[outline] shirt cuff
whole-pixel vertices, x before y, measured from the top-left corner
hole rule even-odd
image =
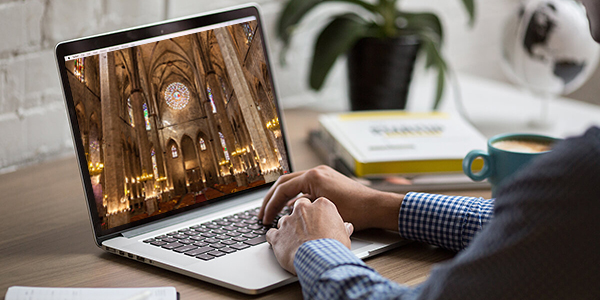
[[[350,265],[362,267],[373,270],[357,257],[345,246],[339,241],[332,239],[320,239],[305,242],[299,248],[295,255],[294,262],[294,266],[298,276],[300,283],[302,287],[303,295],[312,295],[311,290],[320,278],[322,274],[334,268],[344,265]]]
[[[440,195],[421,193],[407,193],[402,203],[399,215],[399,234],[404,238],[427,243],[456,251],[464,249],[470,242],[476,233],[480,231],[492,216],[494,200],[486,200],[482,198]]]

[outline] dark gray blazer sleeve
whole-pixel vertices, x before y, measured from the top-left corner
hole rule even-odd
[[[430,278],[422,286],[421,299],[600,299],[600,128],[591,128],[583,136],[567,139],[557,144],[553,151],[533,161],[522,171],[499,189],[494,210],[494,216],[485,228],[475,237],[470,246],[456,256],[453,260],[434,268]]]

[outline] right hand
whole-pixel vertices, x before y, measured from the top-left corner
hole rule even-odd
[[[319,166],[312,169],[293,173],[281,176],[271,188],[265,197],[257,217],[265,224],[271,224],[276,216],[284,206],[291,206],[299,195],[313,201],[320,197],[325,197],[334,203],[345,222],[351,222],[357,230],[369,228],[380,228],[398,231],[398,216],[401,203],[405,195],[383,192],[369,188],[341,174],[327,166]]]

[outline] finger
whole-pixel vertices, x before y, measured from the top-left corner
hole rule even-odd
[[[266,240],[269,244],[273,245],[274,239],[276,238],[275,236],[277,232],[277,229],[275,228],[271,228],[267,231],[266,236]]]
[[[352,223],[348,222],[344,222],[345,227],[349,237],[350,236],[351,236],[354,230],[354,227]]]
[[[276,215],[280,212],[287,201],[294,198],[305,189],[305,182],[304,178],[300,177],[296,177],[279,185],[275,190],[267,203],[264,208],[264,213],[262,217],[263,224],[271,224]]]
[[[303,205],[310,205],[311,203],[311,202],[308,198],[304,197],[301,197],[295,200],[294,205],[291,216],[297,213],[299,213],[299,211],[297,208],[298,206]]]
[[[280,228],[282,226],[283,222],[285,219],[286,217],[287,219],[288,215],[285,215],[281,217],[278,221],[276,225],[277,225],[277,228]]]
[[[279,178],[271,187],[265,196],[257,217],[261,220],[263,218],[266,206],[272,197],[276,189],[282,184],[297,177],[302,175],[306,171],[299,171],[301,172],[296,172],[289,174],[284,175],[280,177]]]

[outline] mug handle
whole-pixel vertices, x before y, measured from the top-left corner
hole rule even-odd
[[[488,153],[481,150],[471,150],[465,157],[462,164],[464,173],[474,181],[481,181],[487,178],[491,175],[492,171],[491,164],[491,158]],[[477,157],[481,157],[484,161],[484,165],[481,171],[477,173],[473,173],[471,168],[473,162]]]

